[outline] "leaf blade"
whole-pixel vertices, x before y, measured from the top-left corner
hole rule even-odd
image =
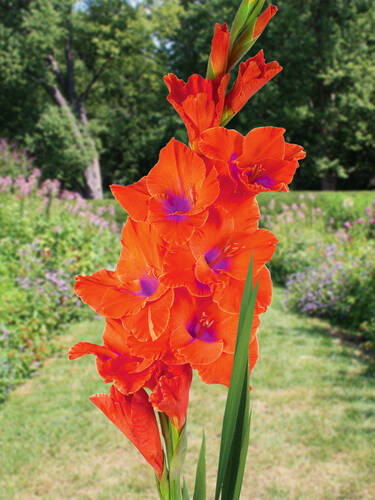
[[[194,491],[193,500],[206,500],[206,457],[205,459],[206,451],[205,434],[203,430],[202,441],[200,451],[196,472],[195,484]]]

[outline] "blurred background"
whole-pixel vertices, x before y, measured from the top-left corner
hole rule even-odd
[[[84,0],[0,0],[0,451],[0,499],[155,499],[153,477],[137,452],[87,400],[92,393],[108,391],[96,373],[94,359],[67,361],[67,348],[79,340],[100,343],[104,323],[73,294],[74,276],[92,273],[101,268],[114,269],[119,255],[121,231],[127,215],[111,196],[108,185],[134,183],[156,164],[159,152],[172,136],[187,142],[183,123],[166,100],[167,90],[161,77],[170,72],[185,80],[193,73],[205,74],[215,23],[232,20],[238,3],[226,0]],[[277,60],[285,69],[251,99],[230,125],[245,134],[253,127],[271,125],[286,128],[286,141],[303,145],[308,154],[296,174],[290,193],[266,193],[258,196],[261,213],[260,225],[274,232],[280,242],[270,265],[274,286],[274,300],[259,329],[260,357],[252,380],[253,422],[248,471],[243,492],[243,499],[292,500],[375,499],[375,191],[375,11],[371,0],[277,0],[278,11],[248,56],[264,50],[266,62]],[[189,452],[185,469],[188,485],[192,485],[203,425],[208,439],[208,485],[214,480],[225,388],[214,386],[207,387],[194,380],[190,404]],[[92,182],[93,172],[100,173],[102,182]]]

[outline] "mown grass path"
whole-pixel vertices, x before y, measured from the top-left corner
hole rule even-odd
[[[252,381],[253,418],[248,463],[242,496],[244,500],[263,499],[272,500],[375,499],[375,369],[350,346],[346,346],[329,335],[329,324],[286,312],[282,307],[283,290],[276,290],[272,307],[264,317],[260,333],[261,356]],[[44,499],[156,500],[153,474],[140,455],[122,435],[87,399],[91,394],[108,390],[97,376],[93,357],[71,362],[62,356],[50,360],[36,376],[14,392],[0,411],[0,498],[21,500]],[[214,481],[221,423],[226,391],[221,387],[204,385],[196,378],[192,388],[189,418],[189,450],[184,471],[191,485],[199,449],[202,424],[205,428],[208,444],[208,483],[212,489]],[[100,341],[102,322],[93,322],[72,327],[63,340],[68,346],[79,340]]]

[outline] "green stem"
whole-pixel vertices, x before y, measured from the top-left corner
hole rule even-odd
[[[178,430],[172,423],[167,415],[163,413],[159,413],[159,419],[164,440],[167,462],[163,473],[163,477],[158,486],[160,497],[164,500],[182,500],[181,479],[181,472],[186,450],[186,432],[185,425],[179,434]],[[167,489],[165,483],[169,484]],[[162,481],[164,481],[164,487],[162,485]]]

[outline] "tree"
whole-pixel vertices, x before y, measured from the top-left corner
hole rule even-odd
[[[149,170],[156,160],[157,152],[170,134],[175,119],[165,100],[166,92],[162,77],[165,72],[166,55],[162,46],[160,33],[167,36],[175,29],[179,5],[173,0],[165,0],[161,2],[135,2],[120,0],[88,0],[78,3],[73,0],[19,0],[0,7],[0,70],[2,90],[6,89],[9,97],[2,99],[5,92],[0,92],[4,113],[0,120],[0,129],[6,136],[24,142],[36,155],[38,164],[42,166],[44,176],[59,177],[67,188],[84,189],[90,197],[101,197],[101,170],[105,185],[114,182],[130,182]],[[99,154],[104,168],[100,169]]]
[[[267,61],[278,60],[285,70],[251,99],[242,113],[233,120],[233,127],[245,132],[253,127],[267,125],[282,126],[288,130],[288,140],[305,146],[308,156],[297,173],[294,185],[300,188],[335,188],[336,186],[361,189],[368,187],[373,173],[375,136],[373,114],[375,103],[375,79],[374,50],[375,15],[371,0],[304,0],[276,0],[278,12],[252,50],[249,56],[255,55],[262,47]],[[196,0],[192,1],[182,0],[183,12],[181,16],[181,28],[170,41],[170,64],[180,77],[185,78],[194,71],[204,75],[213,23],[231,20],[236,6],[224,0]],[[200,36],[195,35],[199,29]]]
[[[20,89],[20,81],[33,89],[43,89],[48,94],[59,111],[44,104],[44,110],[40,113],[37,128],[39,135],[30,137],[28,142],[31,147],[41,144],[48,147],[49,153],[55,156],[64,149],[65,166],[77,164],[83,172],[83,178],[87,196],[94,198],[102,198],[101,176],[97,143],[88,119],[87,104],[93,89],[104,76],[113,73],[117,68],[122,55],[133,50],[133,40],[127,30],[128,24],[135,16],[135,8],[121,1],[87,1],[81,10],[76,8],[74,0],[33,0],[25,4],[18,14],[19,20],[17,25],[11,24],[11,16],[7,17],[2,27],[7,37],[3,36],[7,43],[3,45],[2,56],[4,63],[1,68],[7,76],[6,81],[15,88]],[[5,54],[11,54],[5,61]]]

